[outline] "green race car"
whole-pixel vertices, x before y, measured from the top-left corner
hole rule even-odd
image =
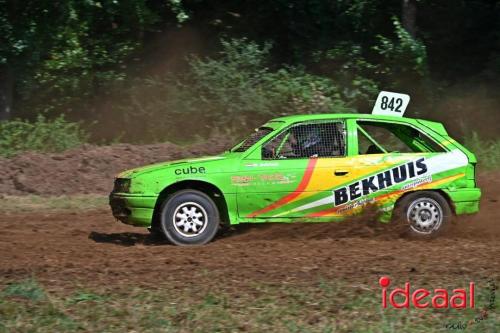
[[[320,114],[282,117],[269,121],[232,149],[217,156],[166,162],[126,171],[117,176],[110,200],[113,215],[123,223],[150,228],[163,233],[170,242],[179,245],[207,244],[215,235],[221,224],[230,224],[265,222],[306,222],[337,221],[361,212],[368,206],[375,206],[380,212],[379,219],[386,223],[395,216],[407,223],[409,230],[416,235],[434,235],[442,231],[454,215],[478,212],[481,193],[475,182],[476,157],[463,146],[449,136],[442,124],[430,121],[376,114]]]

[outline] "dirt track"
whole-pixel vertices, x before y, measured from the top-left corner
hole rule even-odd
[[[36,215],[18,214],[0,214],[0,275],[4,283],[18,278],[34,276],[48,286],[56,288],[70,284],[118,286],[133,283],[153,285],[159,282],[182,284],[194,280],[198,283],[227,283],[244,285],[253,281],[303,283],[322,278],[342,278],[374,285],[381,274],[387,274],[397,279],[462,281],[469,278],[500,277],[500,226],[498,216],[500,185],[494,173],[481,178],[485,192],[480,215],[460,219],[445,236],[431,241],[411,240],[401,236],[397,228],[358,221],[340,224],[309,224],[242,226],[223,235],[207,246],[191,248],[180,248],[150,238],[146,230],[126,226],[114,221],[108,211],[97,211],[84,213]]]

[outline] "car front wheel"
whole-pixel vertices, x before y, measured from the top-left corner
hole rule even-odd
[[[166,200],[162,206],[161,213],[161,228],[167,239],[174,244],[179,245],[200,245],[205,244],[212,240],[216,234],[219,226],[219,213],[217,207],[211,198],[204,193],[196,190],[183,190],[176,193]]]
[[[439,193],[431,191],[422,191],[408,194],[407,196],[403,197],[397,208],[397,219],[404,222],[408,225],[410,233],[415,236],[420,237],[430,237],[435,236],[443,232],[449,225],[452,218],[452,212],[450,206],[445,198]]]

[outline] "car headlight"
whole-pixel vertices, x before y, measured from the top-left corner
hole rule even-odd
[[[116,178],[114,184],[113,192],[120,193],[128,193],[130,189],[131,180],[127,178]]]

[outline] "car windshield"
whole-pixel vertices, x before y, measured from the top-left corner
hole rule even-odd
[[[244,152],[264,137],[273,131],[273,129],[269,127],[261,127],[257,129],[251,135],[241,142],[232,148],[230,151],[235,152]]]

